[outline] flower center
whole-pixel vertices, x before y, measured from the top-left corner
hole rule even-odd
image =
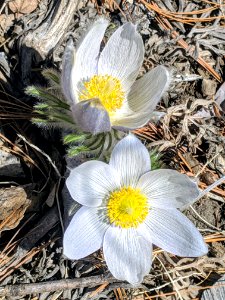
[[[127,228],[136,227],[146,219],[149,210],[147,197],[141,193],[139,189],[134,189],[130,187],[124,187],[119,190],[112,192],[109,197],[107,207],[107,214],[110,222],[122,228]]]
[[[107,75],[101,76],[103,75],[94,75],[91,79],[91,80],[84,83],[84,87],[85,87],[82,91],[79,97],[80,100],[86,100],[94,98],[99,98],[102,104],[109,114],[110,115],[122,106],[124,100],[124,96],[125,94],[122,88],[122,85],[120,80],[114,77]]]

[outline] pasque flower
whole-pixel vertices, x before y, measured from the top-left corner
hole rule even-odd
[[[136,80],[143,62],[144,56],[144,47],[141,35],[136,31],[136,26],[131,23],[127,23],[117,29],[112,35],[101,52],[100,51],[101,45],[108,23],[107,19],[99,18],[88,31],[86,35],[83,39],[76,52],[71,42],[68,43],[64,53],[61,82],[63,92],[71,107],[73,116],[75,121],[84,131],[94,133],[106,132],[110,131],[111,127],[125,129],[133,129],[141,127],[148,122],[150,118],[154,116],[154,110],[162,95],[168,87],[171,77],[167,69],[163,66],[158,66],[146,74],[140,79]]]
[[[202,237],[194,225],[178,209],[192,202],[198,195],[198,187],[187,176],[174,170],[162,169],[150,171],[151,164],[148,151],[142,143],[133,135],[128,135],[115,146],[108,164],[98,161],[89,161],[84,163],[72,170],[66,182],[69,191],[73,199],[83,205],[73,217],[65,233],[63,242],[64,246],[64,254],[71,259],[79,259],[85,257],[103,247],[103,252],[108,268],[115,277],[121,280],[125,280],[133,284],[141,282],[144,276],[150,271],[151,263],[152,244],[178,256],[195,257],[207,254],[207,247]]]

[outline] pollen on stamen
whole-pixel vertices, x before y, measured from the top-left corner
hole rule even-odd
[[[84,88],[81,92],[79,96],[80,101],[84,100],[88,100],[94,98],[99,98],[102,104],[109,114],[113,114],[117,109],[121,108],[125,98],[125,94],[123,90],[122,85],[120,80],[112,76],[106,75],[94,75],[91,79],[91,80],[84,83]]]
[[[147,216],[149,211],[148,200],[146,196],[138,189],[135,189],[131,187],[124,187],[119,190],[112,192],[109,196],[107,206],[107,214],[110,223],[123,228],[129,228],[136,227],[144,221]]]

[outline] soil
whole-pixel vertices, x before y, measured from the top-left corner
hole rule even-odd
[[[217,103],[219,89],[225,77],[225,7],[220,0],[212,2],[199,0],[189,1],[170,1],[164,0],[147,2],[143,1],[87,0],[83,1],[73,0],[60,1],[50,0],[4,0],[0,5],[0,79],[1,83],[0,116],[0,208],[0,282],[2,287],[19,284],[48,282],[51,286],[57,280],[102,276],[102,281],[97,284],[92,282],[84,287],[37,293],[21,296],[14,294],[7,296],[0,290],[0,299],[173,299],[201,299],[202,291],[213,284],[225,271],[224,229],[225,224],[224,207],[225,196],[224,185],[217,186],[184,213],[196,224],[210,246],[208,255],[197,259],[181,258],[154,249],[156,255],[151,272],[140,286],[134,288],[125,282],[113,281],[107,269],[101,251],[95,253],[84,259],[77,261],[69,261],[63,256],[62,247],[63,231],[68,222],[70,196],[63,185],[68,172],[65,166],[77,165],[86,158],[82,155],[72,161],[66,155],[66,147],[61,140],[65,132],[59,129],[45,128],[32,124],[31,120],[34,115],[33,106],[37,101],[24,92],[29,85],[48,86],[41,72],[49,67],[60,72],[63,52],[67,41],[71,38],[76,46],[90,24],[101,14],[110,18],[111,25],[106,33],[106,40],[116,28],[127,21],[136,23],[144,41],[145,47],[145,59],[140,76],[159,64],[165,65],[173,74],[173,82],[157,108],[164,116],[160,119],[150,123],[134,132],[145,143],[148,148],[160,152],[164,167],[175,169],[186,174],[198,182],[199,188],[203,190],[224,175],[225,165],[224,97]]]

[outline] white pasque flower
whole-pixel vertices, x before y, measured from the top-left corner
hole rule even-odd
[[[103,246],[103,252],[107,265],[113,276],[121,280],[125,280],[133,284],[141,282],[144,276],[150,271],[151,263],[152,244],[178,256],[195,257],[207,254],[207,247],[201,235],[192,222],[177,209],[191,203],[199,194],[197,186],[185,175],[174,170],[162,169],[150,171],[150,160],[148,151],[138,139],[132,135],[128,135],[117,144],[113,150],[109,164],[98,161],[89,161],[84,163],[72,170],[66,182],[69,191],[73,199],[83,205],[73,217],[65,233],[63,242],[64,246],[64,254],[71,259],[79,259],[85,257],[99,249]]]
[[[144,58],[144,47],[141,35],[136,31],[136,26],[131,23],[127,23],[117,29],[109,39],[101,53],[100,50],[105,31],[108,25],[108,21],[103,18],[99,18],[91,27],[82,41],[76,52],[72,43],[68,43],[64,53],[62,68],[61,84],[63,92],[71,107],[74,119],[84,131],[95,133],[105,132],[110,131],[111,127],[125,129],[134,129],[144,126],[154,115],[154,110],[162,95],[168,87],[171,79],[170,74],[166,68],[160,65],[152,70],[136,81],[141,66]]]

